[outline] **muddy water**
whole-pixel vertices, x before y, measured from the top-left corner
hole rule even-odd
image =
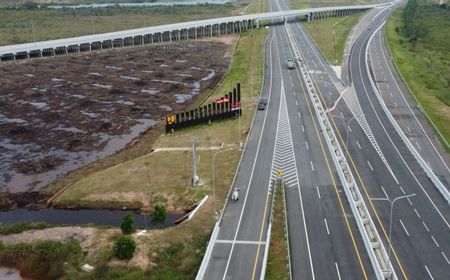
[[[60,175],[76,169],[82,166],[90,163],[96,160],[110,155],[124,147],[142,132],[153,126],[156,122],[155,120],[147,119],[140,119],[136,125],[132,127],[129,133],[124,135],[112,136],[100,133],[98,135],[102,142],[107,142],[106,146],[101,151],[80,151],[75,153],[61,149],[53,149],[44,154],[34,154],[38,158],[44,156],[54,156],[58,158],[64,158],[66,161],[54,169],[44,173],[33,175],[26,175],[11,170],[9,174],[11,176],[7,185],[15,186],[14,191],[17,192],[28,190],[30,185],[38,189],[43,186],[54,180]],[[0,146],[7,146],[17,151],[26,151],[33,148],[33,146],[28,144],[22,145],[12,145],[4,140],[0,142]],[[5,154],[0,157],[7,160],[1,165],[6,164],[9,157],[15,156],[13,153],[11,154]]]
[[[90,224],[108,226],[120,226],[123,215],[127,214],[131,214],[134,216],[136,225],[141,228],[164,228],[173,226],[175,221],[184,215],[180,214],[168,213],[165,223],[161,224],[151,224],[150,214],[140,214],[133,211],[111,210],[91,210],[87,209],[81,210],[71,210],[48,208],[47,209],[35,210],[19,209],[0,212],[0,223],[4,223],[8,224],[26,221],[45,222],[49,224],[59,225],[63,224],[68,225],[77,225]]]

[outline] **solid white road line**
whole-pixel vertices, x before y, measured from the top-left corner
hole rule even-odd
[[[387,131],[377,112],[374,107],[364,83],[363,82],[363,87],[366,95],[367,95],[369,103],[370,103],[374,113],[379,123],[383,129],[387,137],[396,151],[398,155],[416,182],[421,189],[423,191],[427,198],[433,206],[433,207],[444,222],[446,226],[450,229],[450,224],[439,209],[426,191],[423,185],[419,181],[401,153],[400,152]],[[366,48],[364,59],[364,63],[361,62],[361,52],[359,55],[359,62],[362,66],[365,62],[367,68],[368,67],[367,60],[367,52],[368,48]],[[368,44],[369,46],[370,42],[377,31],[376,31],[369,40]],[[385,22],[378,28],[378,32],[385,23]],[[364,76],[362,74],[361,67],[360,66],[360,76]]]
[[[430,231],[425,222],[423,220],[422,223],[423,225],[427,231],[428,233]]]
[[[370,169],[371,169],[372,173],[374,170],[369,161],[367,161],[368,164]]]
[[[319,188],[317,185],[316,188],[319,199],[321,199],[320,190],[319,192]]]
[[[249,179],[249,181],[245,195],[240,215],[238,220],[238,224],[236,230],[233,240],[236,240],[238,235],[246,205],[247,200],[252,181],[255,168],[263,136],[264,135],[265,125],[269,109],[268,111],[266,109],[259,138],[256,152],[255,157],[253,163],[252,170]],[[235,243],[233,243],[230,251],[223,276],[223,280],[225,280],[230,263],[234,248]],[[269,54],[270,62],[272,59],[272,49],[271,45],[274,40],[275,36],[274,34],[270,40],[269,47]],[[269,103],[270,107],[270,102],[272,91],[272,79],[270,79],[269,86],[269,97],[268,95]],[[273,71],[273,64],[271,61],[270,66],[270,76],[273,77],[272,73]]]
[[[409,235],[409,233],[406,228],[401,219],[399,220],[401,225],[402,225],[403,229],[408,237]]]
[[[359,149],[361,150],[361,147],[358,141],[356,139],[356,143]]]
[[[431,237],[437,247],[440,247],[437,241],[436,240],[432,234]]]
[[[444,258],[449,265],[450,263],[450,262],[446,255],[445,256],[444,252],[441,252]]]
[[[430,278],[430,279],[434,280],[434,279],[431,273],[426,265],[425,264],[425,268]]]
[[[433,143],[430,138],[430,137],[421,124],[416,115],[412,109],[409,103],[406,99],[404,94],[396,80],[391,69],[391,68],[388,63],[387,64],[388,59],[385,53],[384,48],[381,48],[381,52],[390,74],[395,85],[400,93],[400,95],[419,126],[426,137],[428,141],[432,146],[436,153],[447,170],[449,173],[450,171],[450,170],[446,163],[443,159],[441,155],[438,151]],[[420,111],[430,120],[429,116],[423,111],[421,106],[418,106]],[[438,130],[437,130],[442,139],[443,138],[440,131]],[[436,128],[435,124],[431,121],[432,125]]]
[[[403,186],[400,186],[400,190],[401,190],[403,194],[407,194],[406,193],[402,187]]]
[[[326,218],[324,218],[325,228],[326,226],[327,235],[331,235],[330,234],[327,222]]]
[[[341,278],[339,268],[337,262],[335,262],[335,264],[337,275],[339,280],[341,280]]]

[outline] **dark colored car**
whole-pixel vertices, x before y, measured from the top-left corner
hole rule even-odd
[[[265,110],[267,103],[267,99],[261,99],[258,104],[258,110]]]

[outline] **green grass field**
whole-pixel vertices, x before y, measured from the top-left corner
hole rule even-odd
[[[386,2],[382,0],[287,0],[288,4],[291,9],[301,9],[313,7],[337,6],[356,5],[364,5],[380,3]]]
[[[304,23],[306,28],[329,62],[334,65],[340,65],[342,62],[343,54],[345,47],[346,41],[354,25],[356,25],[361,14],[354,14],[349,16],[343,17],[330,18],[326,19],[313,21]]]
[[[243,4],[235,5],[229,4],[221,5],[203,4],[201,5],[165,7],[164,6],[140,8],[122,8],[116,7],[100,9],[74,9],[54,10],[50,9],[18,10],[0,9],[0,45],[4,45],[71,37],[76,36],[115,31],[173,23],[187,21],[232,15],[234,11],[241,8]]]
[[[423,5],[419,2],[419,7],[413,18],[412,25],[422,26],[423,30],[418,30],[416,38],[406,35],[404,31],[405,25],[403,19],[403,9],[396,11],[389,20],[386,29],[389,48],[398,69],[406,81],[409,87],[422,106],[443,135],[447,142],[450,142],[450,46],[450,34],[446,31],[450,30],[450,10],[439,9],[436,5]]]

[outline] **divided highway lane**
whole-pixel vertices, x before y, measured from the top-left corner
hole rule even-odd
[[[374,278],[373,270],[354,220],[350,218],[352,214],[345,196],[342,191],[340,183],[315,116],[305,88],[298,72],[284,67],[281,70],[285,86],[292,133],[294,140],[295,153],[300,181],[299,189],[288,187],[287,192],[288,214],[291,243],[290,245],[294,279],[302,279],[306,271],[310,272],[312,266],[315,276],[307,279],[339,279],[370,279]],[[299,209],[299,193],[301,194],[309,237],[309,243],[312,265],[306,261],[306,253],[302,246],[303,237],[298,235],[296,223],[300,218],[301,209]],[[280,50],[280,60],[284,61],[292,54],[289,46],[285,45]],[[285,33],[284,35],[280,40],[288,41]]]
[[[385,149],[387,139],[386,135],[379,135],[380,131],[373,128],[370,120],[374,120],[374,116],[366,115],[378,141],[385,155],[388,155],[388,161],[394,169],[397,178],[402,177],[401,186],[392,177],[362,130],[357,126],[355,121],[349,124],[351,128],[347,130],[347,125],[341,118],[341,112],[348,122],[353,117],[345,104],[341,101],[332,115],[339,115],[334,120],[341,136],[341,144],[345,145],[347,131],[349,135],[349,143],[353,164],[353,168],[366,197],[383,197],[387,194],[390,198],[414,192],[418,195],[412,199],[398,202],[395,211],[393,231],[393,241],[396,251],[393,251],[392,259],[395,264],[397,248],[405,275],[397,266],[397,270],[400,277],[406,276],[412,279],[430,279],[430,275],[436,279],[448,279],[449,270],[448,255],[448,231],[447,227],[448,213],[448,206],[442,203],[442,198],[435,190],[420,168],[414,169],[413,175],[420,174],[422,180],[426,182],[425,193],[415,180],[402,160],[393,162],[391,158],[397,151]],[[306,56],[316,60],[314,64],[307,63],[315,73],[313,75],[327,104],[333,104],[339,92],[334,87],[330,87],[335,79],[326,62],[317,50],[304,30],[300,26],[296,38]],[[379,224],[378,229],[380,233],[386,237],[389,227],[389,205],[385,202],[366,201],[371,206],[372,215]],[[373,30],[382,22],[373,23],[370,27]],[[366,114],[370,108],[362,104]],[[350,68],[354,71],[356,66],[352,64]],[[364,63],[359,61],[360,67],[364,67]],[[409,163],[415,159],[409,159],[405,161]],[[393,128],[387,131],[394,132]],[[446,244],[442,245],[443,238]],[[433,227],[428,226],[433,222]],[[382,123],[388,123],[387,119]],[[386,140],[381,142],[379,138]],[[407,169],[402,172],[397,171]],[[437,203],[437,208],[433,205]]]
[[[273,154],[276,127],[278,116],[280,82],[272,79],[272,74],[279,66],[275,65],[271,55],[274,51],[274,34],[272,33],[266,42],[265,73],[265,77],[261,96],[270,100],[266,111],[257,111],[252,130],[249,136],[240,167],[233,187],[240,187],[240,199],[237,203],[229,202],[225,208],[218,236],[213,248],[212,254],[205,273],[204,279],[258,279],[261,270],[262,254],[264,252],[271,197],[269,187]]]
[[[278,53],[281,67],[279,78],[283,81],[289,114],[291,132],[294,144],[295,159],[298,172],[299,181],[286,180],[286,194],[293,279],[348,279],[374,279],[374,274],[355,223],[351,216],[350,208],[338,182],[336,173],[315,119],[312,108],[298,70],[288,70],[285,64],[288,57],[292,56],[292,52],[284,26],[275,26]],[[280,4],[276,1],[270,1],[271,9],[280,9]]]
[[[364,178],[369,186],[369,197],[388,197],[392,199],[398,196],[415,193],[416,197],[406,200],[400,201],[396,204],[392,241],[398,253],[397,267],[398,275],[415,279],[450,279],[450,264],[447,257],[450,252],[450,228],[449,224],[450,210],[447,204],[415,160],[385,115],[371,86],[366,67],[366,48],[369,40],[377,28],[384,22],[391,11],[387,9],[375,19],[354,45],[350,57],[350,69],[352,81],[367,120],[381,148],[394,172],[395,177],[389,175],[379,158],[366,156],[370,171],[363,167]],[[389,205],[385,202],[377,202],[373,209],[376,216],[375,209],[379,209],[384,230],[388,229],[389,221]],[[376,176],[371,180],[367,173],[372,173]],[[376,163],[369,166],[369,160]],[[383,231],[380,224],[379,230]]]
[[[441,145],[438,138],[428,123],[425,116],[422,108],[414,101],[410,92],[404,85],[393,64],[384,40],[385,36],[384,27],[376,33],[369,46],[369,59],[377,87],[382,95],[387,106],[394,117],[419,154],[423,157],[436,175],[447,188],[450,188],[450,158]]]

